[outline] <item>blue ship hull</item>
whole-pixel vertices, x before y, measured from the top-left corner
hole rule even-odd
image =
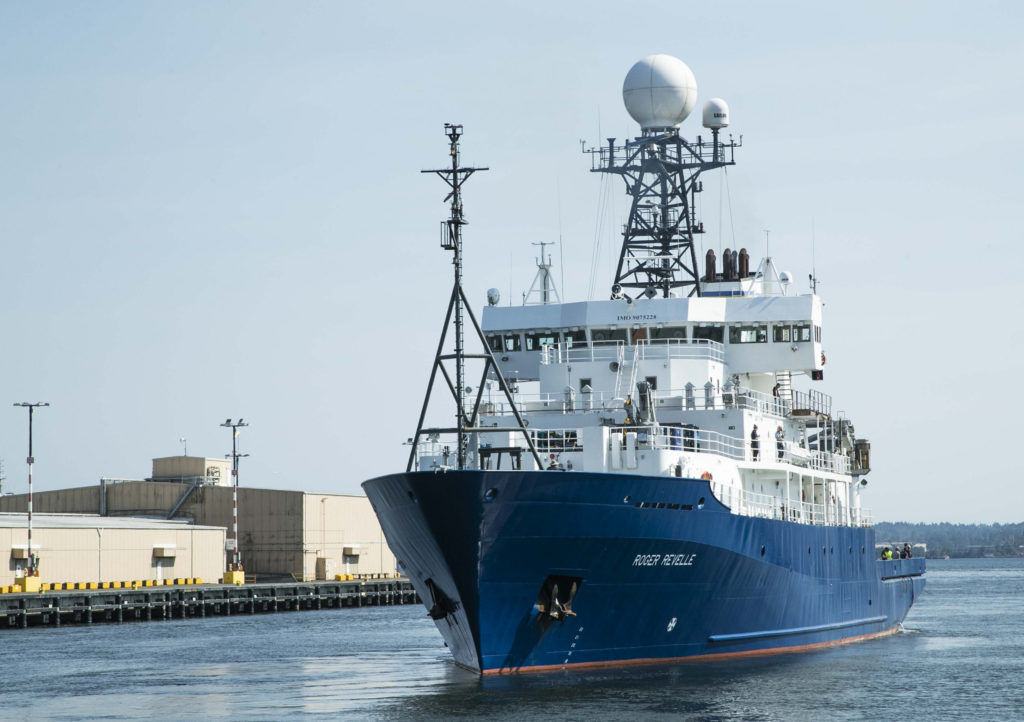
[[[876,561],[872,528],[817,526],[736,515],[717,501],[705,480],[600,473],[536,471],[452,471],[393,474],[363,483],[390,546],[430,612],[458,664],[484,674],[583,666],[640,664],[690,658],[760,654],[836,644],[895,632],[924,586],[924,559]]]

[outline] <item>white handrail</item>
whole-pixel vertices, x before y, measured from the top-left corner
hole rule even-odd
[[[724,344],[706,339],[660,339],[656,340],[638,340],[636,344],[631,344],[621,341],[598,341],[585,346],[570,346],[564,341],[554,346],[542,346],[540,360],[543,365],[591,361],[616,361],[623,355],[626,346],[634,346],[637,360],[698,359],[707,359],[724,362]]]
[[[610,434],[622,434],[635,431],[638,435],[638,448],[661,449],[702,452],[710,453],[741,461],[754,461],[750,442],[740,437],[731,436],[707,429],[692,429],[676,426],[654,426],[626,427],[610,427]],[[851,469],[850,458],[845,455],[822,451],[811,451],[805,461],[808,468],[847,475]],[[776,459],[774,443],[765,441],[761,447],[759,457],[761,461]],[[794,462],[788,449],[782,461]]]

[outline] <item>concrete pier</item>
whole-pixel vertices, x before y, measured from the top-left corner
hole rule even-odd
[[[390,580],[316,582],[237,585],[209,584],[180,587],[98,590],[58,591],[0,596],[0,629],[141,621],[152,621],[237,614],[257,614],[290,611],[419,603],[419,599],[410,581]]]

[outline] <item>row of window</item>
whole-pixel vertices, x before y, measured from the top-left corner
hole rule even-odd
[[[591,329],[589,343],[599,344],[619,342],[624,343],[636,343],[641,340],[654,343],[688,339],[688,333],[692,330],[692,339],[696,341],[705,340],[724,344],[725,326],[719,325],[685,327],[671,326],[659,328],[619,329]],[[555,346],[564,340],[569,347],[578,348],[589,346],[586,330],[565,330],[560,332],[556,331],[492,334],[487,336],[491,351],[498,352],[537,351],[543,346]],[[772,323],[772,341],[779,343],[802,343],[813,341],[821,343],[821,327],[807,323]],[[768,343],[768,324],[748,324],[728,326],[730,344]]]

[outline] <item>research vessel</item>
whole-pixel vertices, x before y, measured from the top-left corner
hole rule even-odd
[[[823,391],[822,303],[814,288],[798,293],[792,278],[768,256],[755,263],[744,248],[696,253],[703,227],[694,210],[702,174],[732,165],[741,141],[725,135],[729,107],[716,97],[703,105],[701,134],[687,140],[679,127],[696,106],[696,81],[685,63],[668,55],[652,55],[632,66],[622,89],[627,110],[642,128],[636,137],[588,148],[594,172],[622,176],[631,202],[615,276],[603,301],[562,302],[542,246],[535,283],[520,305],[503,305],[493,288],[479,322],[462,289],[462,184],[479,169],[460,165],[461,126],[448,125],[451,166],[432,171],[448,182],[452,216],[442,223],[441,245],[454,254],[455,281],[406,470],[363,483],[402,572],[411,579],[458,665],[485,674],[754,655],[822,647],[894,633],[925,584],[923,558],[877,560],[870,513],[861,502],[870,469],[870,447]],[[446,424],[426,423],[438,388],[454,403]]]

